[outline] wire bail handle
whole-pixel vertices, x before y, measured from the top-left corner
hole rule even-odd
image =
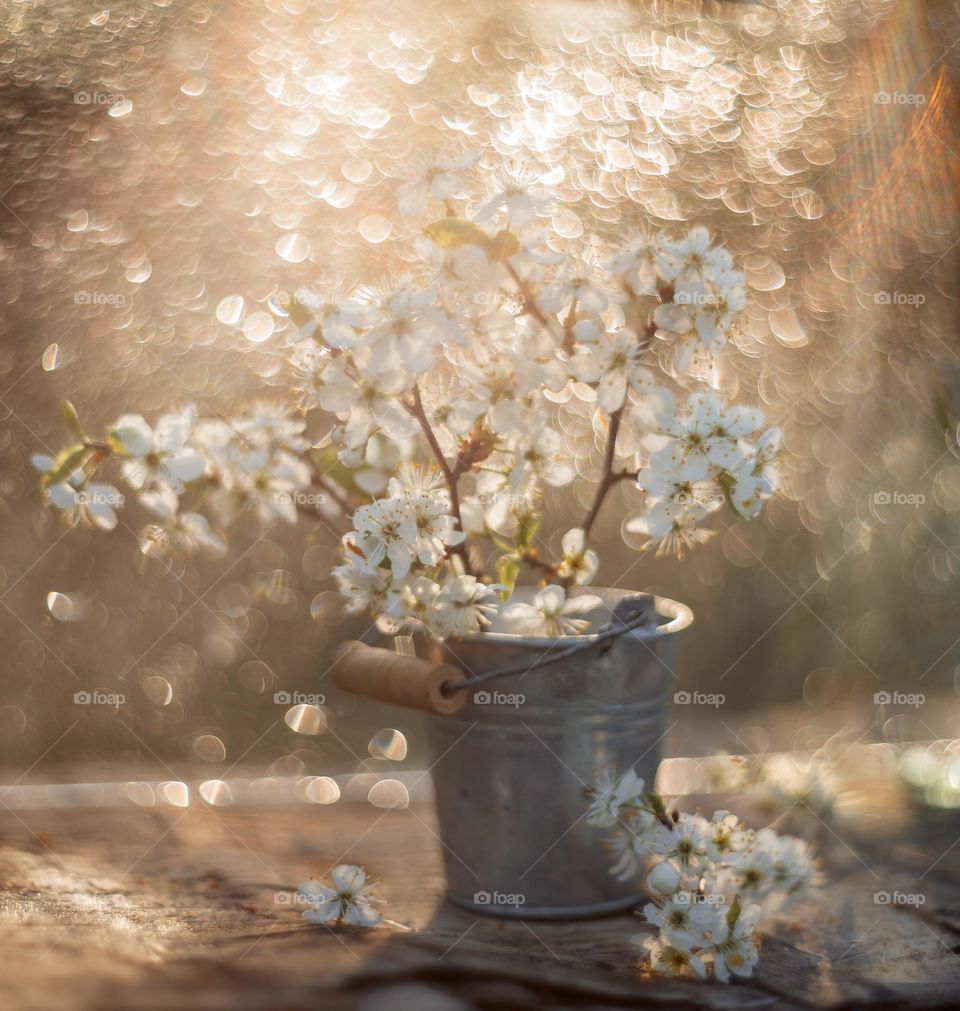
[[[439,688],[444,697],[452,697],[455,693],[511,675],[521,673],[525,674],[540,667],[548,666],[575,653],[588,648],[606,643],[646,625],[651,614],[648,597],[627,597],[617,603],[611,621],[601,627],[595,635],[585,636],[588,641],[575,643],[553,652],[562,639],[557,639],[542,656],[531,663],[525,661],[491,672],[443,682]],[[451,662],[458,662],[451,649],[444,643],[443,648],[451,657]]]

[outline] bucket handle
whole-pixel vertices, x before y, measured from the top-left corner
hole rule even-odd
[[[407,656],[352,640],[342,643],[335,652],[330,671],[337,684],[345,690],[395,704],[446,714],[456,712],[465,704],[467,696],[463,692],[478,685],[514,674],[524,673],[552,664],[581,650],[605,644],[644,625],[650,615],[646,604],[637,598],[625,598],[616,605],[612,621],[594,633],[558,650],[559,638],[533,663],[526,661],[494,671],[468,677],[456,663],[438,663],[422,658]]]
[[[636,598],[625,598],[616,605],[611,622],[600,628],[596,634],[584,637],[587,641],[574,643],[554,652],[556,646],[561,640],[557,639],[542,655],[532,662],[524,661],[494,671],[444,682],[441,686],[441,692],[446,697],[455,697],[455,693],[511,675],[524,674],[541,667],[548,666],[582,650],[604,644],[645,625],[649,617],[647,604]],[[444,643],[443,648],[456,660],[452,650]]]

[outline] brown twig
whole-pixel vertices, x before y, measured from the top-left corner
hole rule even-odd
[[[449,465],[444,455],[424,409],[418,384],[414,383],[412,390],[413,404],[403,402],[406,409],[417,421],[423,432],[433,455],[441,471],[450,496],[451,506],[451,513],[455,519],[459,530],[464,531],[458,490],[459,466],[456,473]],[[460,554],[465,570],[468,574],[475,575],[465,540],[450,549],[450,553]]]
[[[613,474],[613,467],[615,456],[616,443],[622,420],[623,405],[610,415],[610,423],[604,457],[603,476],[599,484],[592,504],[581,525],[585,536],[589,534],[591,528],[598,514],[609,489],[619,480],[621,476]]]
[[[615,412],[611,412],[610,423],[604,457],[603,476],[599,484],[592,504],[581,525],[585,535],[589,535],[590,530],[597,517],[607,494],[613,486],[623,480],[634,479],[638,476],[636,472],[625,471],[614,473],[613,468],[616,455],[616,443],[622,420],[622,415],[627,399]],[[656,326],[651,322],[647,326],[643,336],[645,348],[652,342]]]
[[[553,328],[549,319],[540,308],[526,283],[520,276],[512,264],[506,261],[505,265],[511,278],[517,286],[523,299],[523,311],[533,316],[543,329],[552,334]]]
[[[574,327],[576,320],[578,303],[578,299],[574,297],[571,303],[568,311],[563,321],[563,340],[561,346],[562,350],[569,355],[573,354],[575,346]]]
[[[520,557],[522,562],[532,568],[542,571],[547,578],[553,578],[557,576],[558,563],[551,563],[541,558],[534,550],[523,553]]]

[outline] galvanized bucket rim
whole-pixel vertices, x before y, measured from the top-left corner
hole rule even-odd
[[[689,627],[694,618],[692,609],[686,605],[674,600],[640,591],[625,590],[621,588],[593,587],[571,587],[567,594],[574,596],[591,594],[605,597],[616,595],[618,600],[631,596],[653,598],[655,613],[668,619],[664,624],[647,627],[641,626],[628,633],[632,638],[649,641],[679,632]],[[480,631],[458,637],[459,641],[480,643],[541,650],[561,644],[567,646],[579,641],[586,645],[600,638],[599,632],[581,635],[549,636],[527,636],[515,633]],[[537,587],[518,587],[516,593],[524,591],[534,592]]]

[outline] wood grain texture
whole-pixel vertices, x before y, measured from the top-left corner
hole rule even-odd
[[[630,936],[644,929],[638,919],[626,916],[576,923],[506,922],[472,915],[446,905],[433,812],[425,807],[386,812],[359,805],[119,810],[36,811],[0,814],[0,882],[2,889],[0,1008],[129,1011],[307,1008],[416,1011],[471,1009],[608,1008],[953,1008],[960,1005],[960,851],[955,820],[921,817],[896,796],[865,796],[828,828],[806,813],[792,811],[793,829],[817,833],[828,883],[820,900],[807,901],[770,925],[756,977],[747,984],[725,985],[649,980],[638,971]],[[386,901],[384,926],[372,929],[311,927],[291,899],[297,884],[345,860],[366,866]],[[877,891],[924,894],[925,902],[916,907],[876,902]]]

